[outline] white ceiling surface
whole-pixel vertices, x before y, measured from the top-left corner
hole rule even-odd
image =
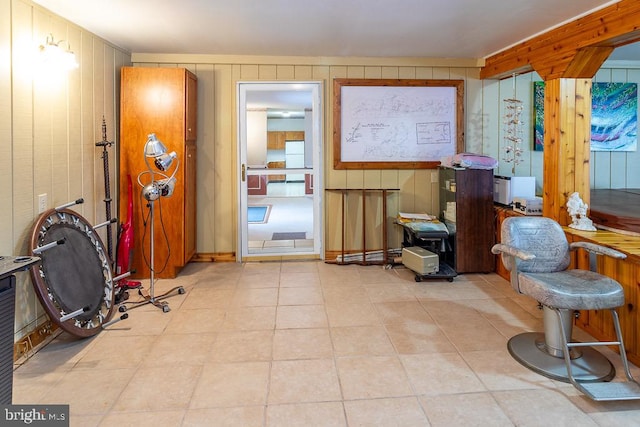
[[[312,95],[310,90],[296,90],[291,88],[289,84],[286,89],[279,90],[275,89],[271,90],[260,90],[248,91],[246,97],[246,103],[249,108],[258,109],[296,110],[300,110],[311,109],[312,105]]]
[[[33,0],[38,4],[114,44],[133,53],[338,57],[413,57],[482,59],[561,24],[617,2],[608,0],[70,0]],[[247,100],[247,107],[295,110],[311,109],[311,95],[307,92],[251,92]],[[610,59],[640,60],[640,48],[624,47],[616,50]],[[55,39],[64,39],[67,35],[55,35]]]
[[[333,57],[419,57],[442,58],[484,58],[542,32],[616,2],[609,0],[33,0],[38,4],[132,53],[159,53]]]

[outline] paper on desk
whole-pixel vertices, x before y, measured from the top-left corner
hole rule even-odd
[[[435,231],[440,232],[444,232],[448,234],[448,229],[445,224],[437,221],[431,221],[427,222],[423,221],[416,222],[410,222],[403,225],[415,232],[433,232]],[[421,235],[417,237],[422,237]]]
[[[432,215],[424,213],[409,213],[399,212],[398,214],[400,218],[414,220],[425,220],[430,221],[436,219],[436,217]]]

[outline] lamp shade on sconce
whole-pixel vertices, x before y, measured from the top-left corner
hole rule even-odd
[[[53,35],[51,33],[47,38],[45,44],[40,46],[41,61],[47,69],[56,69],[68,71],[80,67],[76,60],[75,54],[70,50],[69,43],[63,40],[55,42]],[[67,50],[62,45],[67,44]]]

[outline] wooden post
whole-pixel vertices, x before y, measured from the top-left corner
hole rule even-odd
[[[573,192],[578,192],[585,203],[590,204],[590,178],[589,173],[590,147],[591,97],[592,80],[588,78],[561,78],[545,81],[544,120],[544,148],[543,179],[544,185],[543,216],[552,218],[562,225],[568,225],[571,221],[566,208],[566,201]]]

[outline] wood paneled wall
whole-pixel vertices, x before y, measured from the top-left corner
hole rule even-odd
[[[388,219],[400,211],[437,213],[438,199],[437,184],[432,177],[433,170],[332,170],[332,82],[333,78],[463,79],[465,83],[465,137],[466,151],[486,154],[501,160],[495,174],[536,177],[538,194],[542,194],[543,152],[533,150],[533,82],[543,80],[534,72],[502,80],[479,80],[479,68],[466,61],[457,64],[451,60],[426,59],[417,60],[383,58],[379,59],[337,58],[330,62],[314,58],[284,58],[133,54],[135,66],[178,66],[188,68],[198,76],[199,85],[198,176],[198,253],[211,254],[235,253],[237,226],[237,196],[235,188],[237,155],[236,118],[236,85],[237,81],[311,80],[324,82],[323,104],[324,188],[400,188],[400,192],[389,197]],[[516,96],[524,102],[523,162],[515,166],[504,161],[504,99]],[[631,165],[636,153],[595,153],[591,172],[592,188],[602,188],[606,184],[613,185],[616,178],[607,170],[624,170],[625,186],[640,185],[640,174]],[[338,193],[325,193],[325,250],[329,252],[340,250],[340,202]],[[360,250],[361,234],[361,199],[354,197],[347,205],[347,249]],[[373,226],[367,240],[368,249],[380,244],[380,202],[371,198],[367,207]],[[635,81],[640,79],[640,70],[602,69],[593,81]],[[390,225],[389,246],[400,246],[400,232]]]
[[[102,117],[106,120],[108,141],[117,141],[117,103],[119,88],[119,68],[130,62],[130,55],[72,24],[25,0],[0,1],[0,168],[2,179],[0,187],[0,255],[26,255],[30,250],[28,243],[33,225],[39,215],[37,199],[39,194],[47,194],[49,209],[82,197],[85,203],[73,208],[93,224],[103,222],[106,216],[104,198],[104,180],[102,150],[94,144],[102,139]],[[28,273],[21,273],[17,275],[16,312],[16,341],[39,327],[47,318],[36,297]],[[75,53],[79,68],[60,75],[37,64],[38,45],[44,44],[49,33],[57,40],[67,40]],[[116,216],[117,186],[115,182],[115,147],[109,151],[113,205],[112,212]]]
[[[323,101],[324,188],[399,188],[401,192],[392,194],[388,199],[389,247],[400,247],[401,231],[390,224],[398,211],[438,213],[437,174],[436,170],[332,170],[332,82],[333,78],[410,79],[465,79],[465,111],[467,126],[467,151],[482,152],[484,130],[478,121],[484,114],[483,83],[477,77],[479,68],[468,65],[470,61],[460,61],[461,66],[454,66],[445,60],[415,61],[397,60],[398,65],[378,65],[390,63],[389,59],[336,60],[336,64],[316,64],[317,60],[310,58],[307,63],[288,63],[292,58],[256,58],[256,63],[246,63],[246,58],[223,58],[224,63],[219,63],[218,58],[186,56],[182,58],[193,62],[167,62],[164,56],[134,55],[134,66],[178,66],[187,68],[198,76],[199,87],[198,172],[198,253],[211,254],[235,253],[236,245],[238,197],[236,193],[237,160],[236,109],[236,85],[238,81],[272,81],[277,80],[322,81],[324,86]],[[340,198],[337,193],[324,192],[325,251],[338,251],[341,246]],[[346,250],[361,250],[361,199],[353,196],[347,204]],[[367,237],[367,249],[381,247],[381,202],[372,197],[367,203],[367,229],[371,231]],[[485,82],[490,86],[498,82]]]

